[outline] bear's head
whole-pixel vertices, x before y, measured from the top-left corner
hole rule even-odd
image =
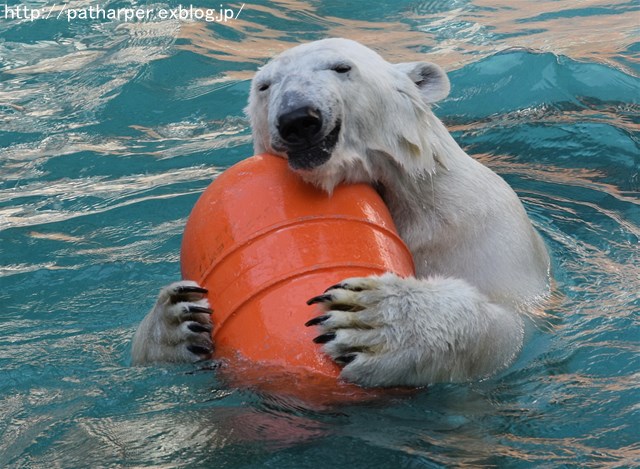
[[[391,164],[412,174],[434,173],[438,156],[432,145],[433,133],[428,132],[436,119],[430,109],[430,104],[446,97],[449,91],[449,82],[443,70],[435,64],[422,62],[392,64],[370,49],[354,41],[343,39],[325,39],[292,48],[279,55],[259,70],[253,79],[247,112],[251,122],[256,153],[268,152],[286,157],[290,167],[308,180],[329,191],[340,182],[376,182]]]

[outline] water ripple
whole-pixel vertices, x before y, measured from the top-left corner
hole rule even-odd
[[[284,0],[246,4],[238,20],[224,24],[174,20],[125,23],[105,21],[0,21],[0,303],[0,460],[8,467],[82,467],[90,459],[95,466],[222,467],[295,467],[332,465],[356,468],[429,466],[550,467],[558,466],[629,467],[640,458],[634,419],[638,413],[640,277],[640,128],[637,2],[604,0],[515,2],[504,0],[430,0],[410,2],[312,2]],[[320,411],[223,383],[207,365],[137,368],[128,366],[130,337],[161,286],[179,277],[179,243],[186,217],[201,190],[226,167],[250,154],[250,132],[243,114],[251,74],[271,56],[297,43],[330,35],[357,39],[396,61],[431,60],[446,67],[453,83],[451,96],[435,109],[468,152],[504,177],[515,188],[552,252],[556,280],[548,328],[534,331],[516,363],[498,377],[478,383],[434,386],[408,397],[377,404],[346,405]],[[131,7],[139,3],[108,0],[103,7]],[[83,8],[89,0],[72,0],[66,7]],[[172,1],[153,3],[154,8],[177,6]]]

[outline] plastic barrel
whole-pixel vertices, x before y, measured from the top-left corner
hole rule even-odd
[[[213,312],[215,356],[229,359],[241,358],[283,373],[303,374],[335,383],[341,369],[311,340],[319,333],[316,327],[304,327],[304,323],[319,314],[317,306],[306,306],[307,300],[346,278],[391,272],[404,276],[414,275],[414,266],[410,252],[398,235],[387,207],[373,188],[365,184],[339,185],[331,195],[305,182],[289,169],[285,158],[264,154],[246,159],[226,170],[210,184],[195,205],[186,223],[181,251],[182,278],[196,281],[209,290],[209,299]]]

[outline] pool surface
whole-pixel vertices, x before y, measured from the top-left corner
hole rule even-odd
[[[640,7],[636,1],[495,0],[365,2],[291,1],[215,4],[216,19],[171,17],[171,12],[190,9],[188,4],[105,1],[102,9],[148,8],[152,14],[139,20],[90,17],[90,2],[79,0],[63,4],[36,2],[0,6],[0,468],[79,468],[90,467],[235,468],[608,467],[640,466],[640,78]],[[200,192],[226,167],[252,154],[250,130],[243,113],[252,73],[272,55],[296,43],[337,35],[361,41],[392,61],[432,60],[449,71],[453,92],[435,110],[467,152],[504,177],[516,190],[552,252],[556,282],[547,327],[534,331],[518,360],[506,372],[480,383],[432,386],[411,396],[390,398],[374,404],[345,404],[323,409],[225,384],[212,363],[141,368],[130,367],[129,345],[136,326],[151,306],[160,287],[179,278],[179,247],[185,221]]]

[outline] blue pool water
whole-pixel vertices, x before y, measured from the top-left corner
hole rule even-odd
[[[630,1],[519,1],[495,0],[355,2],[282,1],[222,5],[240,14],[226,23],[150,18],[135,22],[67,18],[62,5],[37,1],[0,7],[0,467],[33,468],[49,467],[368,468],[478,466],[489,467],[629,467],[640,464],[639,322],[640,302],[640,139],[638,3]],[[179,278],[178,253],[184,222],[199,193],[227,166],[251,154],[250,129],[242,113],[252,73],[273,54],[293,44],[328,36],[347,36],[375,48],[392,61],[431,59],[450,71],[452,94],[436,111],[468,152],[503,176],[517,191],[552,252],[557,286],[549,308],[550,326],[533,334],[516,363],[501,375],[481,383],[433,386],[413,396],[376,403],[318,409],[224,384],[207,364],[142,368],[129,367],[129,339],[161,286]],[[126,0],[102,2],[101,8],[134,8],[146,4]],[[154,10],[178,8],[178,2],[148,3]],[[16,7],[27,7],[32,17],[10,18]],[[92,3],[78,0],[66,7],[86,10]]]

